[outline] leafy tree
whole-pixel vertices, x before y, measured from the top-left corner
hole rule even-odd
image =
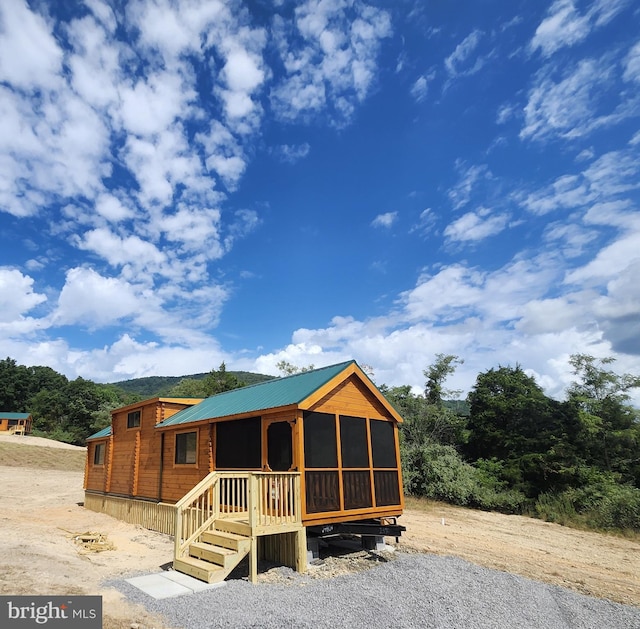
[[[184,379],[177,385],[171,389],[170,396],[181,397],[187,397],[206,398],[227,391],[239,388],[245,386],[245,383],[240,381],[237,376],[227,371],[225,363],[223,361],[217,371],[214,369],[201,379]]]
[[[282,360],[275,364],[279,371],[285,376],[312,371],[316,367],[312,364],[305,367],[299,367],[285,360]]]
[[[475,386],[468,396],[470,411],[468,426],[469,433],[465,451],[471,460],[486,459],[495,459],[503,462],[502,478],[508,481],[510,486],[525,492],[529,497],[535,497],[542,491],[570,482],[571,468],[576,462],[569,436],[578,424],[574,405],[557,402],[546,396],[534,379],[526,374],[520,366],[491,369],[478,375]]]
[[[0,362],[0,410],[10,412],[27,412],[26,403],[28,398],[29,388],[29,375],[26,367],[18,365],[14,359],[8,357]]]
[[[442,409],[443,405],[444,397],[450,398],[459,396],[460,391],[446,390],[443,387],[445,380],[455,372],[456,366],[464,363],[464,361],[455,355],[446,355],[439,353],[435,355],[436,361],[427,369],[422,372],[427,379],[425,386],[425,397],[429,403]]]
[[[455,372],[455,365],[463,363],[457,356],[437,354],[435,362],[422,372],[427,378],[424,395],[414,394],[409,386],[388,387],[383,385],[379,388],[404,419],[401,434],[403,441],[407,446],[434,443],[447,444],[457,446],[465,440],[466,419],[457,413],[443,400],[442,396],[456,394],[443,388],[447,377]]]
[[[619,375],[605,367],[616,360],[612,358],[597,359],[585,354],[573,354],[569,361],[577,378],[568,389],[569,400],[575,404],[580,413],[580,428],[575,439],[576,445],[583,453],[589,464],[594,465],[603,470],[618,473],[623,482],[631,482],[640,488],[640,421],[639,412],[628,403],[630,391],[640,387],[640,377],[629,374]]]

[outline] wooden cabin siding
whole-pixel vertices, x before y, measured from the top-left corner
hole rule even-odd
[[[171,417],[180,411],[185,409],[188,405],[188,404],[176,402],[172,402],[161,400],[156,407],[156,423],[160,422]]]
[[[133,410],[128,407],[124,410],[113,415],[112,423],[114,439],[113,446],[112,466],[110,472],[110,491],[115,494],[124,495],[132,495],[133,491],[136,456],[136,446],[137,436],[145,420],[149,421],[149,412],[145,413],[141,406]],[[134,410],[140,410],[140,427],[131,428],[127,427],[128,414]],[[155,414],[153,413],[152,422],[155,423]]]
[[[166,431],[164,439],[164,450],[162,460],[162,483],[161,500],[165,502],[175,502],[179,500],[209,473],[211,444],[210,439],[210,431],[208,422],[195,425],[178,426],[175,430]],[[197,437],[197,455],[195,464],[175,464],[176,451],[175,447],[177,435],[196,431]],[[157,463],[159,467],[159,458]]]
[[[359,379],[352,375],[330,392],[309,410],[328,413],[361,417],[374,417],[384,419],[391,419],[391,415]]]
[[[138,433],[139,444],[134,450],[136,466],[131,494],[135,496],[140,496],[146,498],[158,498],[160,470],[159,464],[160,458],[160,434],[155,429],[155,425],[163,419],[164,403],[149,405],[142,408],[141,423]],[[123,421],[126,427],[126,416]],[[172,414],[182,409],[177,409]]]
[[[110,442],[109,438],[93,441],[91,441],[87,449],[87,462],[85,474],[85,489],[94,491],[105,492],[107,484],[108,468]],[[96,447],[100,446],[104,448],[104,455],[103,462],[100,466],[94,463]]]

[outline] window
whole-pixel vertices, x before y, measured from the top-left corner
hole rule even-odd
[[[181,433],[176,435],[175,448],[175,464],[195,464],[197,461],[197,434],[194,430],[194,432]]]
[[[128,413],[127,420],[127,428],[133,428],[140,427],[140,416],[141,414],[139,410],[137,411],[133,411]]]
[[[94,460],[93,458],[94,465],[104,465],[105,445],[104,443],[100,443],[95,445],[94,454]]]

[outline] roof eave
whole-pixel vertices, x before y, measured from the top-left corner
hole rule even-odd
[[[298,410],[299,406],[297,403],[248,411],[242,413],[225,415],[192,420],[179,423],[169,424],[164,426],[156,425],[154,428],[160,431],[165,431],[183,426],[190,426],[195,424],[214,423],[222,421],[227,421],[233,419],[245,419],[257,416],[261,416],[276,412],[285,412],[291,410]]]
[[[155,404],[168,402],[171,403],[184,404],[188,406],[192,406],[204,400],[206,398],[186,398],[164,397],[154,397],[117,408],[112,410],[111,414],[138,409],[139,408]]]

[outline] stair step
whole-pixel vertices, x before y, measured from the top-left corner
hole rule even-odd
[[[215,523],[216,530],[221,531],[228,532],[247,537],[251,537],[251,528],[248,522],[228,519],[218,519]]]
[[[195,542],[189,545],[189,556],[197,558],[212,563],[227,569],[234,565],[234,561],[239,553],[235,550],[226,548],[207,543],[199,542]]]
[[[249,550],[250,539],[242,535],[230,532],[217,530],[211,530],[203,533],[201,537],[201,541],[210,544],[234,550]]]
[[[208,583],[215,583],[223,581],[228,572],[220,566],[192,557],[184,557],[180,559],[174,559],[173,568],[178,571],[191,576]]]

